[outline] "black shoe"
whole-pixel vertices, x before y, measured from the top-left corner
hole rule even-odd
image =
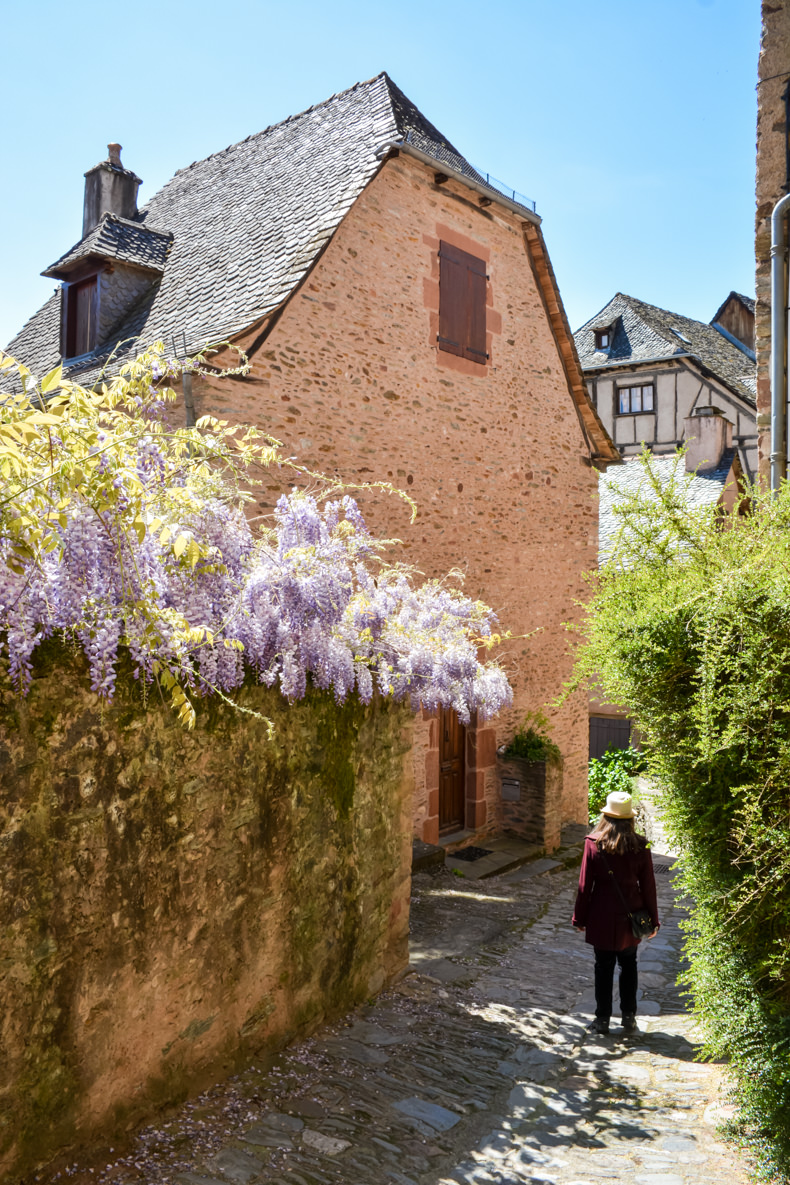
[[[591,1026],[591,1031],[596,1034],[605,1035],[609,1035],[609,1026],[610,1022],[608,1018],[602,1018],[596,1017]]]
[[[624,1013],[622,1017],[622,1027],[624,1032],[629,1033],[635,1032],[637,1029],[636,1016],[632,1013]]]

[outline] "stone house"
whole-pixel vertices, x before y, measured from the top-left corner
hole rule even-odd
[[[469,594],[493,604],[511,635],[501,652],[516,693],[513,707],[496,722],[464,728],[450,713],[418,721],[415,750],[415,835],[433,843],[442,834],[496,830],[503,820],[495,751],[529,712],[555,700],[572,669],[565,622],[572,619],[597,553],[596,471],[620,458],[588,396],[534,205],[473,167],[383,73],[178,172],[141,210],[136,207],[139,178],[121,164],[119,147],[87,174],[83,238],[44,273],[62,283],[7,348],[41,373],[63,358],[70,376],[92,380],[115,345],[163,338],[183,357],[207,342],[230,341],[249,354],[250,374],[222,384],[206,378],[185,381],[183,414],[189,422],[205,412],[261,426],[307,465],[361,483],[384,479],[410,493],[420,509],[414,524],[401,500],[370,490],[359,495],[373,529],[402,539],[408,561],[430,577],[461,567]],[[540,829],[548,847],[558,842],[560,821],[586,818],[587,709],[577,694],[552,711],[553,734],[566,763],[562,794],[548,804]],[[260,505],[268,513],[282,487],[274,476]]]
[[[744,473],[753,479],[757,471],[757,429],[755,399],[754,300],[732,291],[708,324],[650,305],[620,293],[574,334],[590,397],[624,458],[639,452],[643,442],[658,454],[672,452],[685,441],[685,422],[698,408],[717,407],[728,420],[739,463]]]

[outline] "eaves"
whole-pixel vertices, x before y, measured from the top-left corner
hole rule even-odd
[[[699,369],[704,377],[713,379],[727,389],[732,396],[742,402],[753,413],[755,409],[755,401],[733,386],[732,382],[724,378],[718,373],[705,364],[699,356],[689,352],[684,352],[665,355],[643,358],[614,361],[598,366],[582,366],[583,376],[599,377],[618,369],[634,369],[664,363],[671,363],[678,360],[687,360],[694,363]]]
[[[542,218],[524,206],[508,198],[497,190],[480,183],[466,174],[454,168],[445,161],[432,156],[409,143],[397,139],[384,143],[376,154],[377,159],[382,160],[391,152],[399,152],[412,157],[436,171],[440,172],[489,200],[493,204],[498,204],[523,220],[527,220],[537,226],[541,226]]]

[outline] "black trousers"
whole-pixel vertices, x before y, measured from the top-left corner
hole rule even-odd
[[[619,964],[619,996],[622,1015],[636,1014],[636,996],[638,985],[637,958],[637,947],[635,946],[617,952],[595,947],[595,978],[596,1018],[608,1020],[612,1013],[613,982],[615,963]]]

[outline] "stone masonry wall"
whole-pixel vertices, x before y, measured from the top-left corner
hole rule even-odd
[[[277,728],[272,742],[261,720],[203,701],[194,733],[183,731],[153,690],[144,708],[139,689],[124,675],[113,707],[100,710],[81,659],[48,642],[28,697],[21,700],[0,677],[0,1063],[0,1180],[16,1180],[50,1155],[126,1125],[200,1088],[255,1051],[277,1046],[376,993],[407,964],[412,794],[409,711],[383,702],[338,708],[330,696],[316,693],[290,708],[277,693],[252,685],[241,690],[240,703],[268,715]]]
[[[498,774],[502,786],[503,814],[503,829],[530,842],[545,846],[547,850],[554,850],[560,845],[562,825],[559,808],[563,775],[561,759],[552,757],[546,761],[530,762],[520,759],[499,759]]]
[[[552,703],[570,673],[569,636],[562,623],[577,617],[576,600],[586,595],[582,572],[596,567],[597,528],[596,472],[592,469],[555,340],[531,268],[520,219],[494,204],[482,210],[470,192],[452,181],[436,185],[432,170],[404,156],[388,161],[356,202],[313,270],[271,326],[240,341],[251,351],[252,373],[233,383],[194,383],[196,411],[257,424],[275,436],[304,463],[357,482],[387,479],[416,499],[420,517],[411,525],[408,508],[396,498],[363,493],[359,496],[373,529],[404,540],[403,558],[431,577],[459,567],[466,573],[466,591],[491,603],[514,636],[501,650],[516,693],[514,706],[495,723],[499,739],[509,739],[528,711]],[[437,349],[438,249],[441,238],[486,260],[489,271],[487,324],[491,360],[483,367]],[[580,693],[549,713],[565,763],[562,818],[585,820],[588,731],[586,697]],[[490,826],[502,812],[494,762],[467,772],[467,825]],[[428,807],[431,786],[424,786],[416,826],[423,839],[434,840],[437,820]],[[270,510],[281,488],[292,480],[272,480],[263,509]]]
[[[756,183],[756,334],[758,430],[760,434],[759,467],[761,478],[768,484],[770,477],[770,363],[771,329],[770,272],[771,213],[776,203],[787,191],[786,145],[788,133],[783,96],[790,79],[790,0],[762,0],[762,38],[758,69],[757,158]]]

